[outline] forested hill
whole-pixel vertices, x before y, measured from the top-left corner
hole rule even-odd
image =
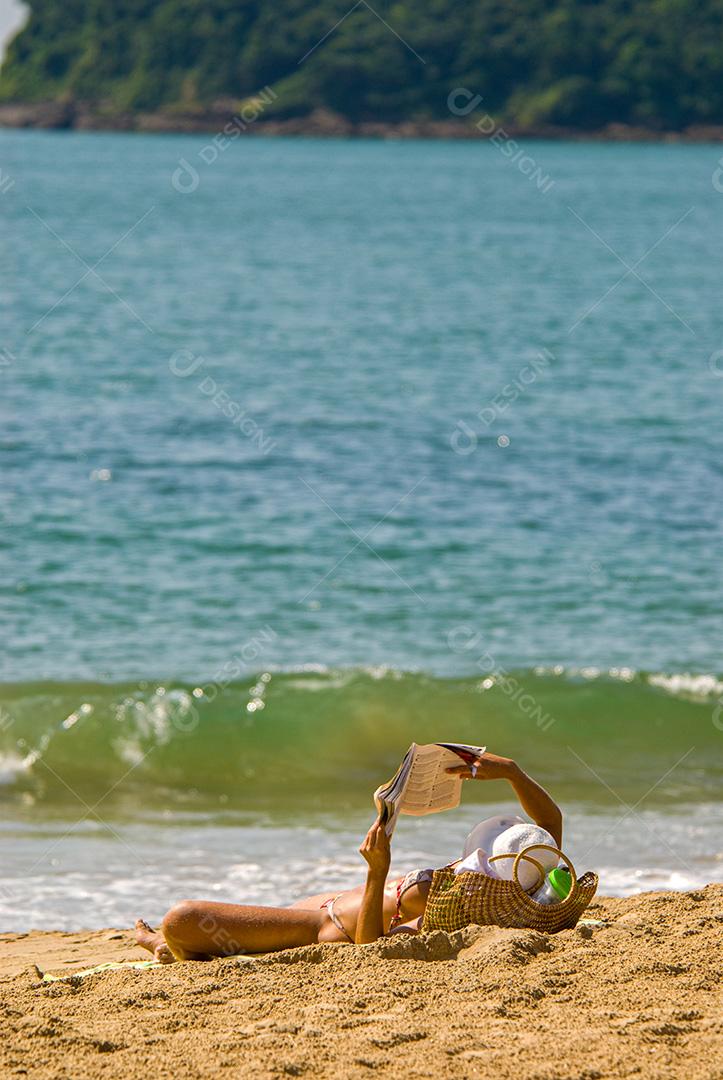
[[[82,102],[108,115],[147,112],[191,112],[219,102],[241,102],[269,86],[277,97],[265,108],[265,119],[297,118],[323,108],[355,122],[372,120],[392,123],[449,119],[449,92],[461,86],[482,99],[481,109],[521,129],[547,125],[593,130],[615,123],[676,132],[692,125],[723,125],[723,0],[400,0],[360,0],[350,12],[350,0],[117,0],[32,0],[29,22],[10,45],[0,76],[0,101],[7,103]]]

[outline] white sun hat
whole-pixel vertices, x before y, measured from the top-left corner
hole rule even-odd
[[[528,847],[540,844],[556,847],[554,839],[549,832],[541,827],[530,823],[515,824],[497,835],[493,842],[491,855],[514,854]],[[519,884],[526,890],[533,888],[539,881],[539,872],[533,863],[521,859],[518,870]],[[540,863],[546,873],[558,865],[559,857],[556,853],[542,849],[537,849],[530,852],[530,856]],[[499,877],[508,880],[513,880],[514,858],[494,860],[491,865]]]
[[[515,815],[498,815],[484,820],[477,824],[467,836],[463,851],[463,859],[479,848],[487,855],[492,854],[492,846],[497,836],[516,825],[525,824],[524,820],[520,817]],[[499,863],[509,861],[511,866],[511,860],[501,860]]]

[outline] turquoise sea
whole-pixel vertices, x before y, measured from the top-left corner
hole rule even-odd
[[[491,143],[243,138],[212,154],[210,137],[0,131],[0,213],[4,275],[0,301],[0,597],[4,638],[0,666],[0,929],[125,925],[138,914],[157,919],[172,901],[190,894],[273,902],[358,880],[361,863],[355,849],[371,815],[370,791],[391,773],[411,740],[473,740],[515,757],[558,796],[566,813],[566,848],[580,869],[597,868],[607,894],[723,880],[721,777],[723,773],[723,519],[723,315],[718,267],[723,205],[720,147],[528,142],[520,155]],[[502,784],[469,785],[459,812],[401,823],[394,840],[398,868],[454,857],[474,821],[511,804]]]

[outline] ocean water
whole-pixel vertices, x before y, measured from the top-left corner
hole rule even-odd
[[[718,147],[527,143],[523,161],[487,141],[458,143],[242,139],[213,155],[209,137],[0,132],[3,275],[0,346],[0,600],[4,633],[0,667],[1,928],[122,924],[192,893],[275,903],[359,879],[356,847],[370,817],[370,791],[390,774],[411,740],[469,739],[516,758],[554,792],[566,813],[566,848],[580,869],[597,868],[608,894],[722,880],[723,601],[722,597],[723,317],[717,268],[723,208]],[[469,785],[458,812],[400,824],[394,845],[398,868],[454,857],[474,820],[512,805],[504,784]]]

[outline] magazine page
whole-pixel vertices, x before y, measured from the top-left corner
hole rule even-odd
[[[462,782],[460,777],[447,773],[445,769],[463,762],[470,765],[485,752],[485,747],[453,743],[438,743],[418,745],[413,742],[393,778],[376,790],[374,798],[381,821],[385,824],[387,833],[391,836],[400,813],[416,816],[439,812],[456,807],[460,803]]]
[[[374,793],[374,800],[380,820],[386,827],[387,835],[392,835],[401,807],[417,747],[415,743],[412,743],[397,771],[387,783],[380,786]]]
[[[417,816],[444,811],[459,806],[463,781],[461,777],[447,773],[445,769],[464,763],[470,764],[485,751],[483,747],[471,747],[461,744],[428,744],[417,747],[410,773],[402,798],[400,812],[406,814]]]

